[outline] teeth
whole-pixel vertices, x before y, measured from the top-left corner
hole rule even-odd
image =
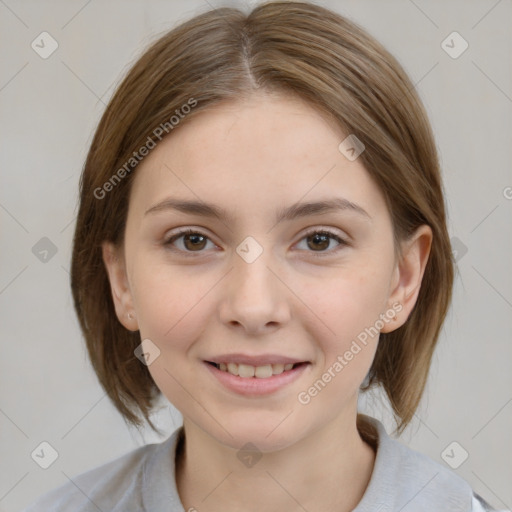
[[[238,367],[238,376],[245,378],[247,378],[254,377],[255,373],[255,367],[243,364],[239,364]]]
[[[292,369],[294,365],[292,363],[286,364],[269,364],[255,367],[250,365],[231,363],[221,363],[216,366],[221,370],[243,378],[250,378],[254,377],[259,378],[268,378],[274,375],[278,375],[284,372]]]
[[[263,366],[259,366],[255,368],[255,376],[258,378],[267,378],[272,376],[273,374],[273,369],[271,364]]]
[[[239,373],[238,365],[234,363],[229,363],[228,362],[227,367],[228,372],[238,377]]]
[[[272,366],[272,373],[275,375],[281,374],[284,370],[284,365],[282,364],[275,364],[270,366]]]

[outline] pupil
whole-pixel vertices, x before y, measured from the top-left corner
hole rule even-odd
[[[198,239],[203,239],[203,244],[204,246],[204,237],[201,235],[196,234],[192,234],[190,235],[186,235],[185,238],[185,243],[187,246],[187,241],[192,241],[192,248],[202,248],[203,246],[198,246],[197,243]],[[189,248],[188,245],[187,248]]]
[[[328,247],[329,243],[329,239],[326,235],[322,234],[316,234],[309,237],[311,238],[315,241],[312,243],[316,244],[318,243],[318,239],[323,239],[323,243],[321,242],[319,243],[323,246],[320,248],[324,249]]]

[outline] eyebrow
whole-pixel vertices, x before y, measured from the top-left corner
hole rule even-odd
[[[295,219],[314,215],[318,215],[343,211],[349,211],[371,220],[371,216],[360,206],[344,198],[331,198],[329,199],[312,202],[296,203],[288,207],[284,208],[278,210],[275,217],[275,224],[285,221],[290,221]],[[149,208],[144,215],[155,213],[171,209],[184,213],[224,220],[234,223],[234,218],[228,211],[221,207],[213,204],[200,201],[187,200],[172,198],[168,198]]]

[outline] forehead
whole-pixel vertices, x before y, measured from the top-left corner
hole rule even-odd
[[[219,104],[198,114],[160,142],[137,168],[130,204],[141,216],[149,208],[169,196],[218,204],[225,209],[261,216],[269,208],[274,216],[276,208],[298,202],[302,198],[309,201],[319,198],[338,196],[350,201],[366,204],[368,209],[377,213],[379,207],[385,207],[383,197],[359,159],[350,162],[339,150],[339,145],[346,136],[335,123],[313,107],[298,98],[281,94],[256,94],[245,100]]]

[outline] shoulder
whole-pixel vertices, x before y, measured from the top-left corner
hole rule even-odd
[[[150,444],[136,449],[122,456],[102,465],[70,478],[68,482],[44,494],[21,512],[41,512],[51,510],[55,512],[73,511],[74,512],[121,511],[142,510],[141,501],[141,491],[144,467],[162,444]]]
[[[364,512],[374,509],[377,504],[382,503],[384,512],[396,510],[422,512],[478,512],[496,511],[473,491],[469,483],[450,469],[388,435],[382,423],[370,416],[362,415],[364,421],[374,427],[375,433],[373,437],[377,449],[374,469],[365,494],[356,512]]]

